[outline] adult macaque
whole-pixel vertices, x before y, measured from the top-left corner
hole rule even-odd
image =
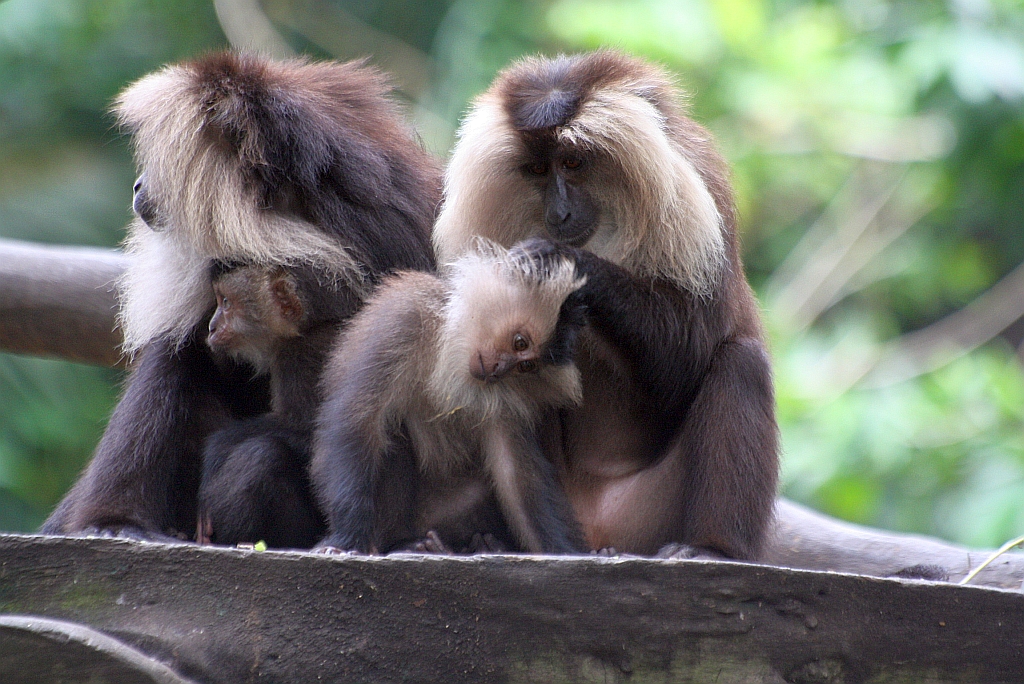
[[[778,442],[771,372],[756,302],[744,277],[736,234],[736,213],[725,164],[715,150],[709,133],[681,112],[678,92],[660,68],[610,50],[580,55],[527,59],[504,71],[474,105],[464,124],[447,172],[444,204],[433,234],[440,260],[455,259],[480,235],[508,246],[533,237],[522,249],[542,260],[555,256],[571,261],[586,282],[577,294],[587,307],[588,320],[577,361],[583,377],[583,406],[565,410],[545,427],[563,484],[591,548],[646,554],[690,554],[694,549],[741,559],[757,558],[771,519],[778,475]]]
[[[313,501],[308,474],[312,420],[319,402],[315,388],[327,353],[336,335],[335,328],[310,328],[307,322],[320,318],[303,299],[304,292],[316,289],[313,283],[301,285],[287,269],[217,264],[212,283],[217,305],[209,324],[207,344],[219,358],[231,358],[249,364],[270,377],[271,413],[234,422],[213,434],[206,442],[198,501],[197,542],[231,544],[262,541],[273,547],[309,548],[324,535],[325,524]]]
[[[550,411],[580,401],[580,377],[571,357],[583,314],[573,293],[584,284],[568,260],[540,260],[482,245],[453,264],[444,277],[409,272],[388,281],[347,326],[325,370],[324,395],[311,470],[315,491],[331,528],[320,549],[388,552],[426,537],[454,550],[471,546],[473,533],[486,532],[524,551],[564,553],[582,551],[582,540],[568,503],[543,452],[538,428]],[[503,525],[487,520],[496,503]]]
[[[434,267],[428,237],[440,193],[440,172],[402,120],[383,75],[360,63],[275,62],[249,55],[219,53],[164,69],[138,81],[120,95],[114,107],[120,122],[132,132],[141,174],[135,190],[136,221],[130,227],[126,248],[132,262],[119,286],[126,352],[136,358],[132,374],[89,466],[42,528],[43,533],[94,533],[149,537],[195,528],[202,450],[209,436],[234,421],[269,411],[269,392],[257,392],[259,372],[246,362],[217,360],[204,342],[215,305],[210,266],[217,261],[285,268],[300,283],[316,284],[304,292],[313,315],[304,322],[309,331],[335,328],[352,314],[376,282],[389,271]],[[295,389],[315,395],[313,377],[295,383]],[[307,338],[316,353],[318,337],[308,333],[298,338],[300,347]]]

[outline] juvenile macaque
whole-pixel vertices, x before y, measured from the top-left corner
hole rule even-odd
[[[288,341],[301,335],[306,311],[300,299],[295,281],[282,267],[272,269],[240,266],[228,270],[215,277],[212,283],[217,305],[209,324],[207,343],[212,350],[252,364],[256,369],[264,372],[271,371],[281,349]]]
[[[331,529],[319,549],[388,552],[429,536],[454,549],[468,546],[471,531],[502,534],[502,529],[475,529],[495,504],[513,547],[530,552],[572,552],[583,550],[580,533],[551,464],[544,456],[538,428],[553,410],[580,402],[580,375],[572,360],[583,313],[575,294],[585,281],[575,276],[571,262],[559,259],[542,262],[483,243],[449,267],[444,277],[408,272],[386,281],[350,323],[333,352],[324,374],[324,403],[320,412],[311,471],[316,495]]]
[[[272,411],[262,416],[236,421],[210,436],[204,448],[203,473],[199,491],[197,541],[229,544],[264,541],[270,546],[308,548],[324,533],[324,522],[312,499],[308,474],[312,418],[318,403],[318,393],[312,391],[336,329],[309,328],[308,320],[314,320],[296,277],[281,267],[217,265],[214,270],[212,284],[218,306],[210,320],[207,344],[217,357],[227,357],[250,364],[270,378]]]

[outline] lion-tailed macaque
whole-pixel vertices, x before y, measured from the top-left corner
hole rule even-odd
[[[127,87],[114,104],[119,122],[132,133],[139,174],[133,205],[137,213],[125,244],[130,264],[119,286],[126,353],[135,360],[125,391],[86,470],[41,528],[48,534],[92,533],[149,538],[195,529],[203,447],[211,435],[239,420],[265,414],[271,407],[266,377],[248,362],[218,360],[204,342],[215,306],[210,267],[218,261],[287,269],[308,301],[315,301],[305,325],[311,330],[335,329],[353,314],[383,276],[399,270],[435,268],[429,238],[440,195],[441,171],[405,123],[384,75],[360,62],[273,61],[249,54],[222,52],[164,68]],[[317,372],[293,381],[293,390],[315,397]],[[315,356],[321,342],[309,332],[295,342]]]
[[[591,550],[689,555],[692,551],[754,560],[762,547],[772,516],[779,466],[772,376],[757,304],[745,278],[737,238],[736,213],[727,168],[707,131],[684,114],[679,91],[661,67],[606,49],[580,55],[526,59],[505,70],[475,102],[462,127],[446,175],[445,200],[432,237],[440,260],[455,259],[481,237],[509,246],[531,238],[522,248],[539,259],[565,258],[586,281],[578,296],[586,304],[587,320],[577,359],[584,385],[582,406],[566,408],[541,430]]]
[[[562,259],[536,260],[525,254],[481,243],[449,267],[443,276],[406,272],[388,281],[348,325],[328,362],[311,472],[318,500],[331,528],[319,549],[387,552],[430,535],[453,549],[469,546],[468,534],[485,532],[523,551],[563,553],[582,551],[582,538],[551,463],[545,458],[538,429],[550,412],[580,401],[580,376],[572,358],[583,315],[575,293],[586,280],[575,275],[573,263]],[[502,526],[480,529],[496,505]]]
[[[199,490],[196,540],[202,543],[238,544],[262,541],[273,547],[309,548],[324,534],[325,524],[313,501],[308,474],[312,420],[319,402],[314,388],[335,335],[334,329],[310,329],[307,322],[317,319],[294,276],[285,268],[219,264],[215,266],[212,284],[217,305],[209,324],[207,344],[218,358],[230,358],[247,363],[269,376],[272,410],[268,414],[234,422],[208,437],[204,451],[202,477]]]

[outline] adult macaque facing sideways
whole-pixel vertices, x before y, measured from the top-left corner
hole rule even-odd
[[[195,529],[202,454],[207,438],[233,422],[270,411],[269,394],[258,370],[245,361],[217,359],[205,343],[215,304],[210,271],[215,261],[284,268],[300,283],[317,283],[305,296],[316,301],[298,343],[321,344],[312,330],[336,328],[354,312],[381,276],[398,269],[433,269],[429,233],[440,193],[440,171],[402,120],[384,76],[360,63],[314,63],[302,60],[277,62],[248,55],[217,53],[158,71],[133,84],[119,96],[115,108],[120,122],[132,132],[140,174],[133,202],[137,215],[125,244],[131,263],[119,286],[126,351],[135,357],[132,373],[89,466],[42,528],[43,533],[97,533],[149,538]],[[315,396],[316,382],[312,376],[302,390]]]

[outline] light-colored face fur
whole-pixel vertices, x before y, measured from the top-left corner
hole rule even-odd
[[[139,80],[120,95],[114,106],[120,122],[133,130],[137,164],[145,174],[146,190],[159,212],[159,233],[137,219],[130,225],[125,247],[130,259],[128,270],[119,282],[124,348],[129,355],[158,337],[179,345],[212,306],[214,301],[208,273],[212,259],[238,259],[260,266],[308,264],[322,271],[328,279],[344,280],[359,291],[364,287],[362,271],[347,250],[308,223],[262,209],[245,186],[237,163],[229,152],[202,133],[204,122],[203,107],[193,88],[194,75],[187,66],[173,66]]]
[[[567,296],[584,284],[585,279],[576,278],[572,263],[563,260],[547,273],[541,274],[531,260],[513,258],[502,248],[475,240],[471,251],[449,266],[447,273],[450,289],[442,316],[438,360],[427,387],[435,403],[445,411],[464,409],[480,419],[526,420],[535,418],[541,408],[578,404],[583,398],[579,372],[574,363],[555,365],[540,362],[538,370],[531,373],[511,373],[497,382],[485,383],[471,376],[470,363],[479,350],[507,343],[517,331],[527,331],[535,345],[545,345],[554,333],[560,309]]]
[[[650,66],[643,78],[626,79],[595,91],[569,123],[556,129],[559,141],[607,161],[592,177],[591,196],[600,203],[601,224],[584,247],[638,275],[666,279],[700,296],[710,293],[719,279],[727,257],[721,217],[712,196],[681,141],[671,136],[666,117],[647,97],[653,89],[672,89],[666,76]],[[434,230],[434,244],[441,261],[453,259],[468,249],[473,235],[482,235],[508,247],[529,236],[547,236],[541,194],[521,170],[522,142],[505,109],[496,85],[476,100],[460,130],[459,139],[446,172],[444,205]],[[545,60],[529,59],[512,69],[538,68]]]

